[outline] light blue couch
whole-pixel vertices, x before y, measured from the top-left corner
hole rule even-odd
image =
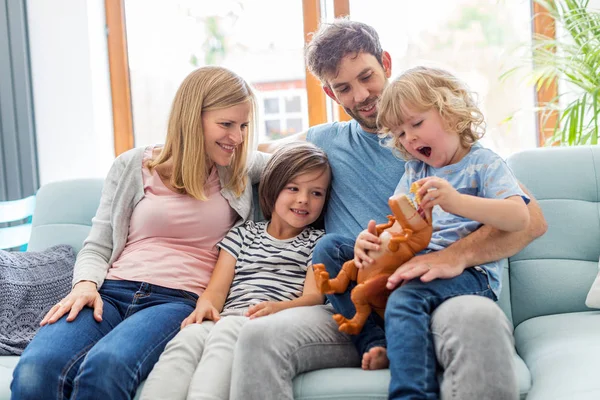
[[[506,263],[503,292],[499,303],[515,326],[515,341],[519,356],[516,360],[522,398],[530,400],[575,400],[600,399],[600,380],[598,374],[600,359],[600,312],[587,309],[583,302],[597,272],[600,252],[600,147],[541,149],[522,152],[509,157],[509,162],[520,181],[526,185],[540,202],[549,226],[548,232]],[[98,205],[102,182],[98,180],[80,180],[48,184],[39,190],[29,250],[41,250],[55,244],[66,243],[79,249],[89,230],[90,221]],[[366,372],[357,368],[320,370],[303,374],[294,380],[295,397],[302,400],[349,399],[387,399],[388,370]],[[0,400],[8,399],[11,376],[19,357],[0,357]]]

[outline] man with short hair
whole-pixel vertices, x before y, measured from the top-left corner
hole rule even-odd
[[[271,152],[283,141],[308,140],[326,151],[330,160],[333,178],[330,198],[325,215],[326,234],[318,243],[313,256],[313,263],[324,263],[329,268],[340,269],[343,262],[352,258],[355,238],[366,226],[373,232],[374,224],[370,220],[385,221],[389,210],[387,201],[404,171],[404,162],[380,144],[376,126],[377,102],[391,74],[391,56],[381,48],[377,32],[370,25],[339,18],[332,23],[322,25],[306,48],[306,62],[312,73],[321,80],[325,93],[342,107],[354,120],[322,124],[289,138],[259,146],[259,150]],[[300,373],[325,368],[362,366],[366,369],[379,369],[387,366],[385,337],[381,322],[374,313],[368,320],[361,334],[350,336],[339,332],[337,325],[331,318],[335,312],[332,306],[328,305],[298,308],[253,321],[245,326],[240,335],[235,354],[231,393],[231,399],[293,399],[292,379]],[[445,372],[440,391],[443,398],[470,399],[510,399],[519,398],[513,354],[514,350],[511,324],[496,304],[489,299],[473,296],[461,296],[445,301],[433,315],[431,326],[438,361]],[[447,279],[459,275],[464,269],[513,255],[546,231],[546,225],[539,206],[528,192],[529,197],[530,225],[525,231],[514,233],[503,232],[484,226],[446,249],[415,257],[398,269],[390,279],[394,282],[419,278],[426,274],[428,279]],[[327,296],[338,310],[353,316],[353,309],[343,309],[348,302],[351,286],[345,294]]]

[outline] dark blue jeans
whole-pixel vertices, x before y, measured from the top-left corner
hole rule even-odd
[[[313,251],[312,263],[317,264],[321,263],[325,265],[327,271],[330,275],[330,278],[335,278],[345,262],[354,258],[354,248],[355,238],[350,238],[335,234],[325,234],[317,243]],[[382,320],[376,313],[372,313],[366,322],[361,332],[357,335],[350,335],[352,341],[361,355],[373,347],[377,346],[386,347],[386,340]],[[351,282],[347,289],[344,293],[338,294],[327,295],[327,298],[337,312],[347,318],[351,318],[355,315],[356,310],[352,301],[350,291],[356,286],[356,282]]]
[[[194,310],[197,296],[192,293],[138,282],[106,280],[100,290],[103,303],[102,322],[95,322],[91,308],[84,308],[73,322],[66,322],[66,315],[54,324],[42,327],[22,355],[13,375],[11,386],[11,400],[42,399],[132,399],[139,385],[147,376],[167,343],[179,330],[181,322]]]
[[[460,275],[451,279],[438,279],[424,284],[418,279],[412,280],[394,290],[388,299],[385,315],[385,326],[388,344],[387,354],[390,361],[391,377],[389,399],[415,400],[420,399],[439,399],[439,387],[436,375],[437,360],[430,326],[432,313],[441,303],[450,298],[462,295],[478,295],[497,300],[489,287],[487,275],[473,268],[468,268]],[[490,346],[496,345],[490,342]]]

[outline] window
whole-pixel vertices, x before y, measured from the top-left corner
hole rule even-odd
[[[274,114],[263,122],[258,132],[264,136],[286,134],[299,128],[333,119],[348,119],[344,112],[327,104],[319,82],[311,76],[306,77],[302,52],[305,37],[318,27],[318,21],[348,14],[375,27],[379,31],[383,47],[392,54],[394,76],[409,66],[424,64],[447,68],[466,81],[479,95],[481,108],[487,119],[488,128],[483,143],[503,155],[538,144],[533,109],[536,100],[546,103],[557,94],[556,86],[535,93],[523,78],[525,71],[500,82],[501,74],[519,62],[519,45],[531,41],[531,26],[539,33],[553,23],[541,17],[532,18],[532,3],[536,13],[540,11],[540,5],[529,0],[495,1],[463,0],[410,2],[390,0],[333,0],[285,2],[274,0],[224,0],[217,2],[199,2],[195,0],[106,0],[115,136],[115,152],[119,154],[133,145],[128,79],[131,75],[131,94],[136,145],[163,141],[170,102],[178,85],[186,74],[196,67],[207,64],[220,64],[233,69],[258,88],[260,116],[265,117],[266,107],[285,107],[274,92],[281,90],[304,90],[301,100],[302,125],[296,115]],[[277,17],[261,25],[266,12]],[[122,25],[126,9],[127,35]],[[521,46],[520,51],[527,51],[526,46]]]
[[[308,128],[305,74],[303,51],[304,42],[303,35],[302,2],[284,2],[276,0],[222,0],[211,2],[192,0],[124,0],[127,35],[134,135],[136,146],[163,142],[172,100],[179,85],[189,72],[204,65],[219,65],[229,68],[246,79],[256,90],[263,123],[259,128],[259,140],[263,140],[268,131],[273,138]],[[279,18],[269,18],[268,23],[264,23],[266,15],[283,16]]]
[[[384,49],[390,52],[392,59],[392,78],[407,68],[418,65],[441,67],[449,70],[465,81],[478,96],[479,105],[487,121],[487,132],[481,143],[504,156],[520,149],[538,146],[534,114],[534,89],[527,85],[522,75],[503,80],[499,79],[505,71],[519,64],[521,55],[518,50],[526,51],[521,45],[531,40],[531,5],[529,0],[497,1],[465,0],[442,1],[432,0],[413,1],[377,0],[364,1],[350,0],[350,13],[353,19],[368,23],[377,29]]]
[[[308,122],[306,106],[306,90],[303,88],[292,90],[270,91],[260,90],[261,104],[259,108],[259,120],[264,122],[264,130],[260,129],[261,133],[260,141],[278,139],[293,134],[308,130]]]

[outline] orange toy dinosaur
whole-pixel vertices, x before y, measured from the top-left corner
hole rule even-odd
[[[414,203],[405,193],[390,197],[388,203],[393,215],[387,215],[388,222],[376,226],[377,235],[381,240],[380,250],[376,252],[369,252],[369,256],[373,259],[373,263],[359,270],[355,265],[353,260],[345,262],[336,278],[331,280],[324,264],[313,264],[317,286],[323,294],[341,293],[346,290],[351,280],[357,282],[357,286],[352,289],[351,297],[356,309],[356,315],[350,320],[340,314],[336,314],[332,317],[338,323],[340,331],[350,334],[358,334],[372,311],[376,312],[383,318],[386,305],[390,292],[386,287],[388,277],[401,265],[426,248],[430,242],[432,233],[431,214],[430,209],[426,214],[418,209],[421,199],[416,195]],[[419,187],[414,184],[409,192],[416,193]]]

